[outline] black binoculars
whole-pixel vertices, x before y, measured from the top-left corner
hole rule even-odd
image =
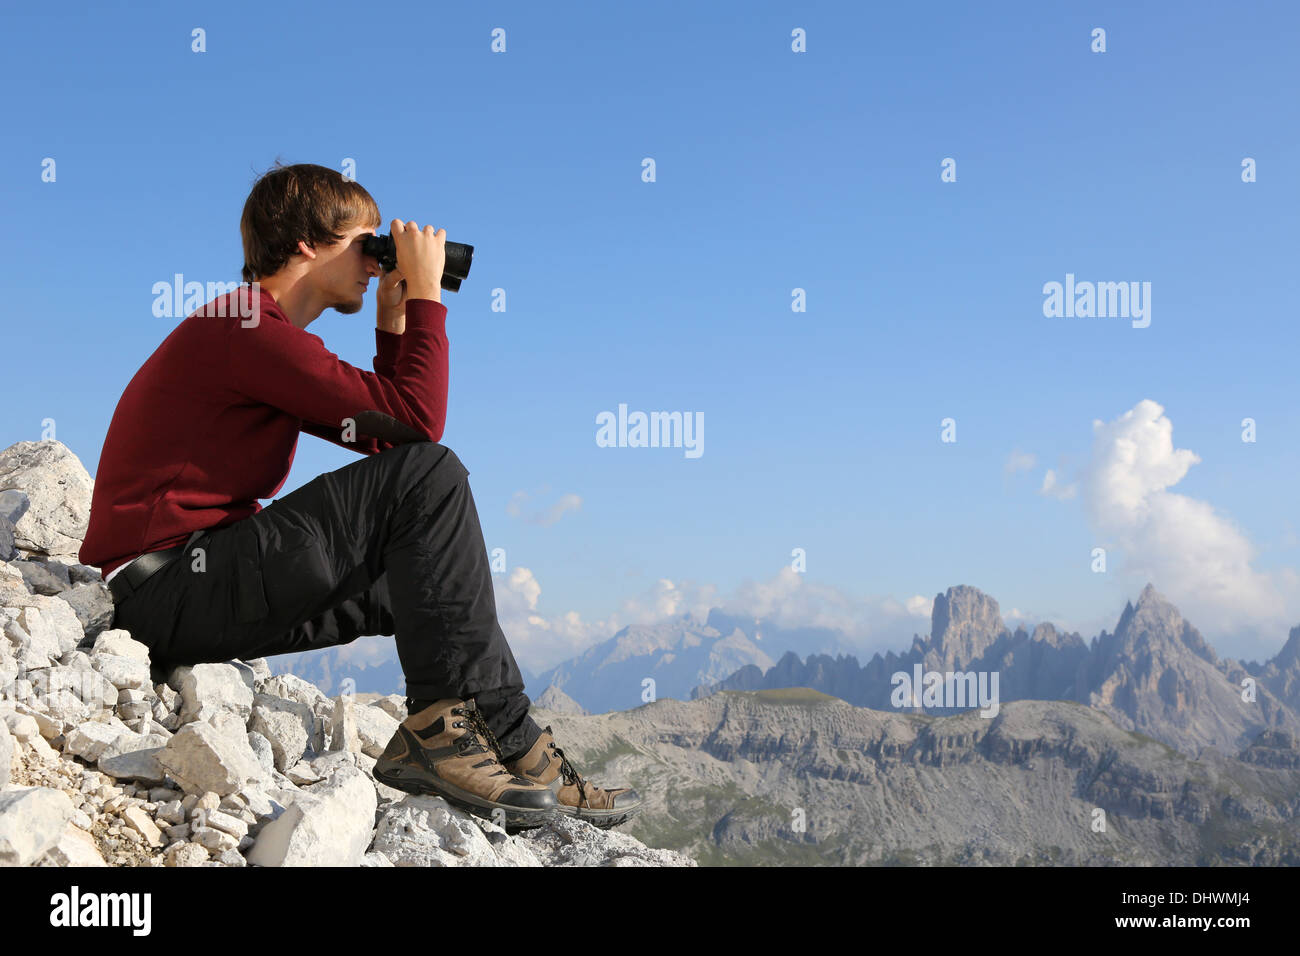
[[[462,280],[468,276],[472,262],[473,246],[447,240],[444,244],[445,252],[445,265],[440,285],[442,289],[454,292],[458,291]],[[390,234],[367,236],[363,243],[363,253],[377,258],[386,273],[396,267],[396,255],[395,244]]]

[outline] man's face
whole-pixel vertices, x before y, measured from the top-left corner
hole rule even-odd
[[[310,273],[312,283],[326,298],[327,306],[343,314],[354,314],[363,308],[363,297],[371,277],[381,275],[382,270],[376,258],[362,254],[362,247],[365,237],[375,234],[377,226],[365,225],[348,228],[339,242],[315,247],[317,255]]]

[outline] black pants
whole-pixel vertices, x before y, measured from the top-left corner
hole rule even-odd
[[[349,643],[362,636],[394,634],[408,697],[431,700],[474,697],[508,759],[528,749],[541,731],[529,715],[521,673],[498,622],[488,556],[464,465],[449,447],[424,440],[401,445],[324,474],[245,519],[203,533],[179,557],[147,579],[141,589],[116,606],[114,626],[124,628],[151,649],[151,659],[158,667],[252,659]]]

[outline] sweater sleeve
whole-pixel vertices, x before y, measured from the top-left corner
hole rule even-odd
[[[343,428],[303,421],[299,431],[362,454],[373,455],[392,447],[394,443],[381,441],[375,438],[357,433],[356,441],[345,441],[342,436]]]
[[[237,391],[252,400],[268,404],[304,421],[304,431],[353,450],[369,454],[384,450],[394,443],[372,439],[343,442],[343,421],[369,411],[389,416],[433,441],[440,441],[445,427],[448,385],[448,344],[445,331],[446,307],[431,300],[415,299],[407,302],[406,326],[403,335],[377,332],[376,372],[369,372],[346,363],[326,348],[321,338],[280,319],[265,316],[253,327],[234,326],[228,338],[231,382]]]
[[[403,338],[402,334],[389,332],[376,328],[376,354],[373,361],[374,372],[391,378],[394,374],[396,369],[396,361],[400,353]]]

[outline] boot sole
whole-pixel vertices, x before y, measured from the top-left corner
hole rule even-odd
[[[382,767],[377,763],[372,773],[375,778],[389,787],[415,795],[431,795],[440,797],[456,808],[484,819],[493,820],[494,811],[503,810],[505,825],[508,831],[512,828],[516,830],[540,827],[554,819],[558,809],[554,807],[538,809],[519,808],[489,801],[470,793],[442,780],[432,780],[422,771],[399,764],[396,769],[402,771],[396,777],[391,773],[392,767]]]
[[[639,807],[607,811],[591,810],[579,810],[578,808],[562,805],[558,808],[560,813],[580,819],[600,829],[609,829],[622,824],[634,816],[639,811]]]

